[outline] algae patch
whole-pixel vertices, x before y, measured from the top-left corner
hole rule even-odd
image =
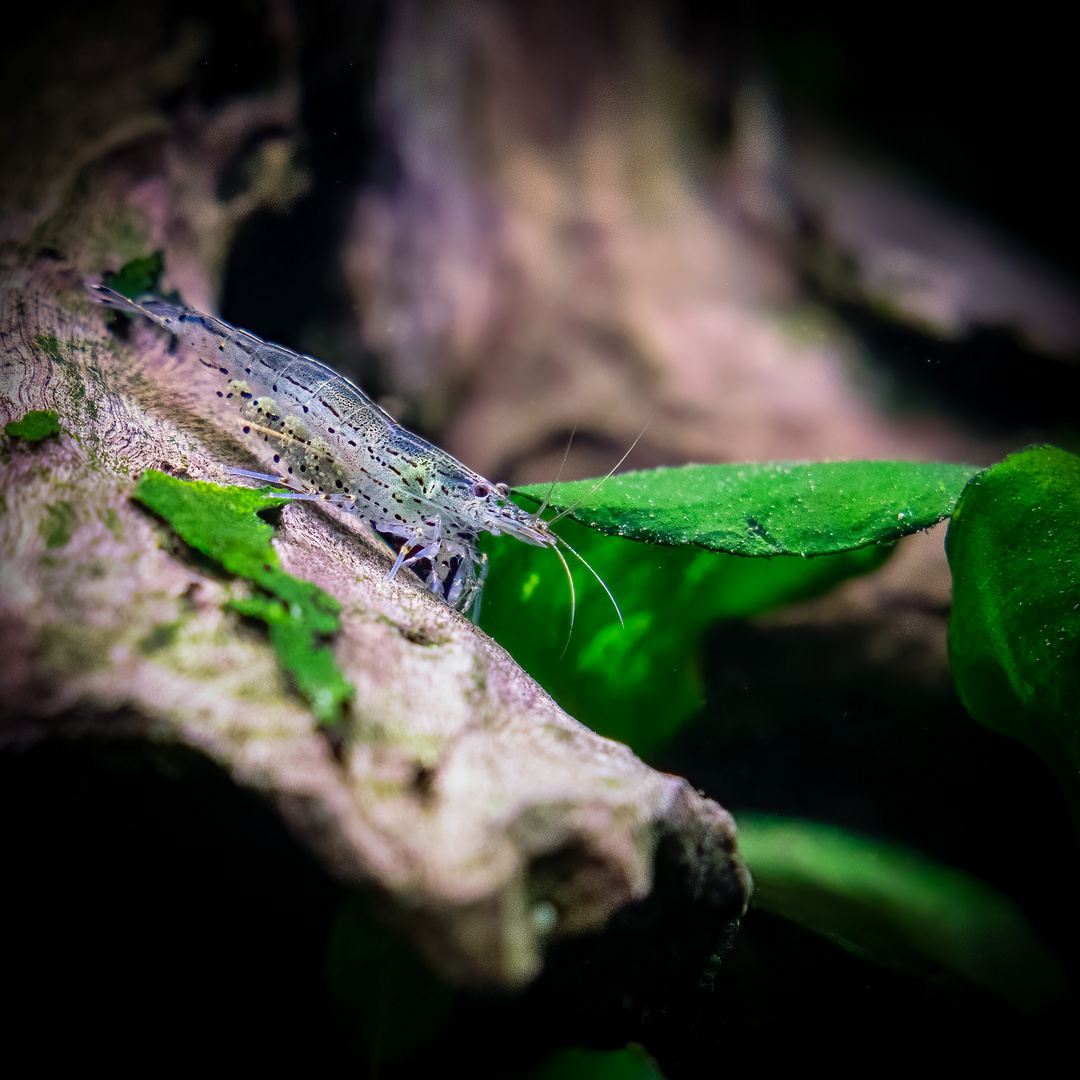
[[[41,631],[36,646],[38,657],[44,669],[60,679],[75,677],[108,667],[109,655],[115,636],[111,631],[76,623],[68,623],[45,628]]]
[[[123,537],[123,525],[119,515],[116,510],[110,507],[107,507],[99,512],[98,516],[113,535],[114,539],[118,542],[122,541]]]
[[[156,624],[138,643],[138,649],[143,655],[148,656],[173,644],[181,625],[180,621]]]
[[[39,442],[50,436],[59,434],[61,430],[58,420],[58,414],[53,410],[30,410],[22,418],[16,421],[10,421],[4,425],[4,434],[12,438],[20,439],[26,442]]]
[[[175,532],[188,544],[221,565],[226,571],[249,580],[257,589],[250,598],[229,603],[228,608],[266,623],[279,662],[291,675],[321,723],[332,724],[340,717],[341,707],[354,694],[354,687],[342,676],[329,649],[319,645],[320,640],[335,634],[340,627],[338,602],[315,585],[289,575],[280,568],[280,560],[270,543],[274,528],[257,516],[259,511],[277,508],[287,500],[266,495],[266,490],[220,486],[200,481],[182,481],[151,469],[142,476],[133,497],[170,523]]]
[[[45,507],[45,513],[38,526],[39,534],[44,537],[46,547],[52,549],[66,546],[71,540],[78,523],[78,514],[73,504],[65,500],[60,500]]]
[[[33,340],[35,345],[55,364],[59,364],[63,362],[63,356],[58,338],[53,335],[48,335],[40,334],[35,336]]]

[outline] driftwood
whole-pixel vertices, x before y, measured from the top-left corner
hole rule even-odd
[[[306,503],[285,507],[274,543],[287,571],[321,586],[343,605],[343,627],[333,645],[336,661],[357,690],[337,739],[329,739],[282,675],[267,640],[222,606],[245,586],[195,561],[169,530],[130,499],[136,476],[149,466],[193,478],[229,482],[224,465],[257,466],[194,359],[147,327],[133,326],[126,341],[106,329],[106,312],[86,299],[83,280],[131,255],[162,247],[187,300],[205,303],[216,294],[228,233],[254,207],[287,201],[303,184],[288,155],[294,104],[287,67],[272,97],[213,108],[186,107],[167,125],[151,108],[166,75],[178,84],[199,50],[188,41],[164,56],[104,69],[92,86],[52,73],[51,100],[80,97],[80,113],[102,123],[56,124],[40,136],[48,151],[3,190],[5,236],[0,361],[0,423],[35,409],[56,409],[63,432],[38,444],[4,439],[0,464],[0,651],[2,655],[2,745],[11,748],[54,737],[137,737],[192,746],[218,762],[238,783],[263,793],[336,877],[377,893],[442,974],[462,982],[515,986],[537,974],[547,939],[601,929],[612,912],[649,894],[658,847],[674,854],[684,894],[714,908],[719,933],[744,910],[751,883],[737,855],[732,818],[680,779],[653,771],[623,746],[599,737],[568,716],[491,640],[403,575],[388,583],[389,552],[350,520]],[[227,160],[271,122],[275,137],[258,142],[260,185],[226,204],[213,198]]]

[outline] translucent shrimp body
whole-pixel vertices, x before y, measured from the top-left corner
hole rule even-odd
[[[221,376],[218,396],[235,402],[243,433],[270,445],[283,483],[297,491],[297,498],[325,498],[366,520],[385,539],[401,540],[389,579],[406,565],[425,575],[429,589],[452,606],[477,618],[488,561],[476,546],[480,532],[507,533],[527,543],[554,548],[560,541],[538,514],[530,515],[510,501],[506,485],[495,485],[436,446],[400,426],[352,382],[316,360],[271,343],[196,310],[150,299],[137,303],[102,285],[90,289],[106,306],[130,315],[143,315],[170,332],[196,353],[201,363]]]

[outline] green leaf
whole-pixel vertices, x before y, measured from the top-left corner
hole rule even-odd
[[[756,882],[752,905],[794,921],[828,937],[856,954],[908,973],[950,972],[1012,1004],[1021,1011],[1032,1013],[1047,1008],[1067,992],[1067,977],[1059,961],[1038,937],[1015,902],[977,878],[900,847],[820,824],[742,813],[737,816],[740,850]]]
[[[1054,447],[1039,447],[1015,454],[972,481],[963,494],[948,533],[946,547],[953,577],[953,602],[949,638],[950,657],[960,696],[971,715],[991,728],[1018,737],[1042,753],[1065,787],[1080,829],[1080,457]]]
[[[231,611],[266,622],[279,662],[293,677],[321,723],[330,724],[339,719],[342,705],[354,694],[354,687],[344,679],[329,650],[318,645],[320,639],[333,635],[340,627],[338,602],[313,584],[293,577],[281,570],[279,557],[270,543],[274,529],[257,514],[279,506],[288,500],[267,495],[267,489],[225,487],[199,481],[183,481],[150,469],[142,477],[133,496],[167,521],[184,541],[221,565],[226,571],[251,581],[259,590],[250,598],[230,602]]]
[[[686,466],[620,474],[602,482],[587,480],[555,485],[550,502],[557,507],[575,506],[572,517],[602,532],[667,545],[693,545],[745,556],[824,555],[892,541],[930,527],[950,514],[965,483],[979,470],[972,466],[932,463],[857,461],[807,464],[782,463]],[[540,502],[548,496],[549,485],[533,485],[516,491]]]
[[[103,276],[103,284],[131,300],[136,300],[145,294],[158,292],[164,268],[164,256],[161,250],[150,255],[129,261],[118,272],[106,272]]]
[[[528,1076],[530,1080],[665,1080],[655,1060],[638,1043],[630,1043],[624,1049],[609,1051],[568,1048],[558,1051]]]
[[[674,548],[606,536],[566,518],[556,530],[597,571],[619,603],[626,621],[623,629],[610,600],[590,572],[568,553],[577,593],[576,621],[570,638],[570,597],[565,571],[554,551],[527,545],[507,537],[483,537],[490,564],[480,623],[567,711],[598,732],[627,743],[645,757],[662,745],[702,705],[701,640],[706,628],[718,619],[750,617],[770,608],[822,593],[846,578],[878,567],[890,553],[884,546],[818,558],[747,559],[692,547]]]
[[[61,430],[58,420],[58,414],[53,410],[30,410],[19,420],[7,422],[4,426],[5,435],[28,442],[39,442],[52,435],[60,434]]]

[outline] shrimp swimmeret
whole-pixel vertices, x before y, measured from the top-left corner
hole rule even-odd
[[[152,298],[137,303],[100,284],[89,288],[103,304],[128,315],[145,315],[195,351],[201,363],[221,375],[220,397],[235,401],[243,432],[272,446],[281,477],[235,469],[234,473],[294,488],[293,499],[325,499],[365,519],[381,537],[401,540],[388,578],[392,580],[403,565],[425,574],[429,589],[453,607],[478,619],[488,559],[477,547],[479,533],[507,534],[529,544],[551,548],[562,562],[570,583],[573,622],[574,585],[559,545],[567,549],[596,574],[567,543],[550,529],[552,522],[540,518],[547,502],[531,515],[510,501],[508,486],[492,483],[438,447],[400,426],[356,385],[321,362],[263,340],[212,316]]]

